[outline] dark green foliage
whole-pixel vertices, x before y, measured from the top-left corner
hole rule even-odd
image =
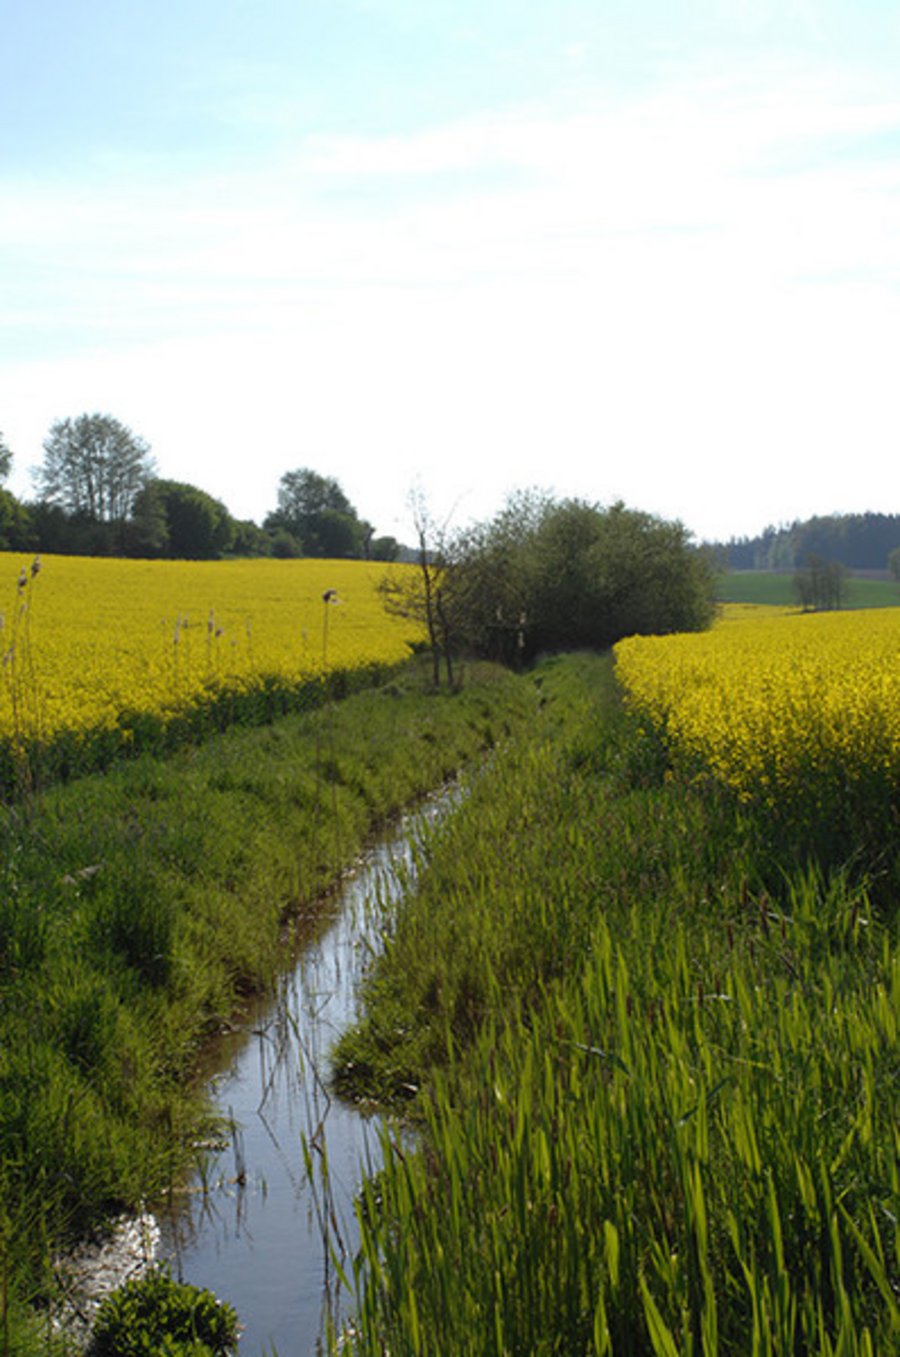
[[[129,529],[128,523],[114,523],[99,520],[85,510],[68,511],[60,505],[41,501],[27,506],[31,528],[31,537],[34,548],[42,552],[67,555],[86,555],[109,556],[119,552],[122,539]]]
[[[306,467],[283,474],[279,485],[277,509],[267,517],[264,526],[275,538],[277,544],[276,555],[291,555],[290,542],[299,542],[303,556],[323,558],[359,558],[365,554],[365,547],[371,535],[371,526],[361,520],[337,481],[332,477],[322,476]]]
[[[127,1282],[102,1303],[93,1332],[96,1357],[222,1357],[235,1350],[238,1339],[238,1319],[232,1307],[216,1298],[210,1291],[185,1283],[176,1282],[165,1268],[157,1268],[142,1278]]]
[[[251,520],[233,520],[233,537],[229,550],[231,554],[237,557],[261,557],[268,556],[273,554],[271,537],[264,530]]]
[[[813,553],[805,559],[803,566],[794,574],[794,590],[797,599],[804,611],[832,610],[841,607],[846,597],[846,568],[838,561],[825,559]]]
[[[153,558],[167,556],[169,546],[169,529],[167,513],[158,481],[152,480],[136,495],[129,521],[122,527],[121,542],[123,554],[130,557]]]
[[[132,551],[128,554],[166,557],[176,559],[218,559],[231,548],[234,536],[234,525],[226,506],[196,486],[170,480],[158,479],[149,482],[135,500],[130,527]]]
[[[889,553],[900,544],[900,514],[871,513],[819,516],[780,527],[770,526],[756,537],[735,539],[715,547],[730,569],[791,571],[811,555],[837,560],[851,570],[886,570]]]
[[[374,537],[369,546],[369,558],[376,561],[393,562],[398,559],[401,547],[397,539],[389,535]]]
[[[274,528],[269,534],[271,545],[271,554],[278,559],[301,559],[304,554],[303,545],[299,538],[285,528]]]
[[[542,496],[520,495],[495,520],[468,533],[452,551],[444,594],[454,636],[478,653],[508,662],[523,661],[542,653],[581,648],[603,649],[629,634],[696,630],[707,626],[712,619],[713,571],[705,553],[691,545],[689,533],[680,525],[616,504],[606,510],[576,499],[558,503]]]
[[[0,551],[18,551],[31,549],[34,539],[33,527],[29,510],[22,504],[5,488],[0,488]]]

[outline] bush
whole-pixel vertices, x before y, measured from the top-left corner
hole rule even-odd
[[[162,1357],[223,1357],[235,1349],[238,1337],[238,1321],[234,1309],[207,1290],[173,1280],[167,1268],[159,1267],[143,1277],[124,1284],[102,1303],[94,1328],[94,1349],[99,1357]]]
[[[561,501],[528,494],[514,498],[492,522],[475,528],[455,544],[445,569],[444,604],[457,639],[474,653],[506,662],[529,660],[540,654],[577,649],[605,649],[628,634],[656,634],[705,629],[713,618],[714,575],[706,552],[693,545],[684,526],[615,504],[607,509],[578,500]]]

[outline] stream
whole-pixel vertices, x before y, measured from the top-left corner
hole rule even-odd
[[[324,1352],[325,1319],[346,1320],[352,1298],[341,1288],[325,1240],[329,1238],[350,1274],[357,1241],[353,1202],[367,1164],[380,1162],[379,1119],[341,1102],[327,1090],[329,1052],[335,1038],[354,1020],[359,981],[379,947],[386,910],[410,887],[417,848],[428,828],[450,810],[460,794],[451,787],[406,816],[320,907],[298,940],[290,971],[281,978],[276,995],[245,1014],[239,1029],[218,1041],[208,1076],[213,1107],[236,1124],[230,1142],[209,1149],[193,1182],[175,1198],[172,1212],[159,1214],[161,1237],[159,1252],[180,1279],[209,1288],[236,1308],[242,1326],[241,1357],[311,1357]],[[327,1186],[322,1170],[327,1155]]]

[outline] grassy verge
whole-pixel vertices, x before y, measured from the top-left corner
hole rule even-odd
[[[308,714],[287,718],[263,729],[233,731],[164,759],[147,756],[45,792],[23,811],[6,810],[0,823],[0,1352],[30,1351],[15,1299],[41,1299],[51,1255],[66,1237],[89,1228],[112,1210],[154,1197],[185,1165],[203,1113],[189,1083],[201,1044],[248,992],[265,987],[278,965],[286,924],[348,865],[381,822],[504,737],[534,712],[534,694],[525,682],[487,667],[470,669],[465,689],[451,696],[431,694],[413,667],[387,685]]]
[[[827,871],[762,851],[761,829],[708,790],[680,784],[620,715],[609,667],[579,659],[543,671],[544,721],[514,750],[501,754],[436,842],[418,890],[395,923],[391,944],[369,985],[365,1020],[337,1049],[337,1072],[344,1089],[396,1099],[421,1089],[410,1108],[424,1129],[418,1153],[386,1136],[382,1171],[363,1190],[363,1241],[355,1272],[358,1318],[352,1352],[507,1357],[513,1354],[876,1354],[900,1347],[900,1185],[897,1105],[900,972],[895,912],[872,908],[862,864]]]

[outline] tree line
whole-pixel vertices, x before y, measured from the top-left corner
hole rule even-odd
[[[694,545],[684,525],[616,504],[606,508],[578,499],[557,500],[541,491],[515,493],[496,517],[453,534],[433,519],[421,494],[412,496],[415,551],[402,548],[393,537],[376,537],[371,524],[361,518],[335,479],[303,467],[283,473],[275,505],[262,524],[234,519],[224,504],[195,485],[159,477],[147,443],[109,415],[87,414],[54,422],[44,443],[44,462],[33,471],[37,499],[24,505],[0,488],[0,548],[79,554],[200,559],[259,555],[418,560],[419,570],[388,572],[380,585],[387,610],[421,620],[429,637],[436,684],[443,674],[453,687],[458,657],[471,654],[514,665],[526,664],[540,654],[580,648],[605,649],[627,634],[700,630],[713,619],[715,570],[710,552]],[[12,456],[0,436],[0,477],[8,474]]]
[[[728,569],[790,571],[805,567],[811,558],[837,562],[851,570],[886,570],[890,568],[890,557],[900,546],[900,514],[870,513],[818,516],[779,527],[768,526],[756,537],[731,538],[728,542],[713,545]]]
[[[0,486],[0,550],[40,550],[49,553],[185,559],[219,559],[228,556],[363,558],[391,561],[403,551],[392,536],[376,536],[373,526],[360,517],[336,480],[304,467],[286,472],[280,480],[276,506],[260,524],[232,516],[225,504],[196,485],[159,476],[147,442],[109,414],[93,413],[55,421],[43,443],[44,461],[32,471],[36,498],[25,503]],[[13,455],[0,433],[0,481],[9,475]]]

